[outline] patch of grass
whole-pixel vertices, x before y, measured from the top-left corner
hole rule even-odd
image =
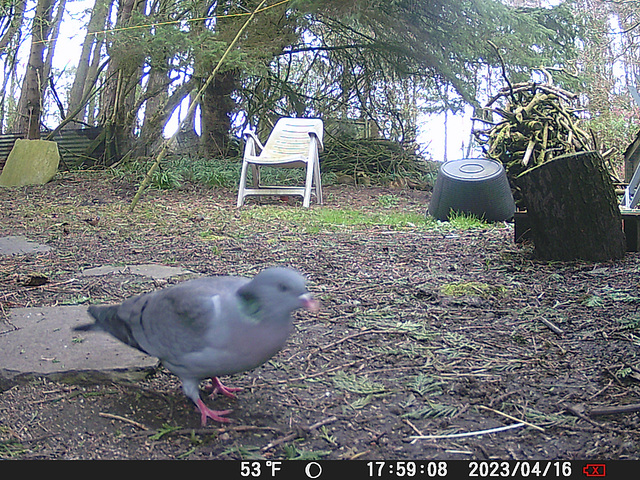
[[[323,229],[333,229],[342,227],[365,228],[376,226],[384,226],[396,228],[418,228],[427,229],[436,226],[435,221],[421,214],[414,212],[389,211],[372,213],[354,209],[344,208],[333,208],[325,207],[309,209],[295,208],[282,208],[270,206],[258,206],[254,208],[241,210],[241,217],[246,220],[254,220],[262,222],[284,221],[301,227],[308,233],[316,233]]]
[[[560,425],[568,425],[572,426],[575,425],[578,419],[572,415],[554,414],[546,413],[527,407],[523,413],[518,413],[518,416],[536,425],[543,427],[548,427]],[[518,405],[514,405],[507,403],[502,407],[506,409],[506,408],[511,405],[517,410],[521,410],[522,407]]]
[[[152,175],[151,186],[160,189],[173,189],[180,188],[184,182],[195,182],[214,187],[236,187],[239,180],[240,163],[236,161],[215,159],[211,160],[198,158],[178,157],[172,157],[162,162]],[[118,165],[110,171],[117,177],[124,177],[132,181],[141,182],[153,163],[153,159],[135,159]]]
[[[617,378],[621,379],[626,377],[632,374],[634,370],[630,367],[620,367],[614,374]]]
[[[149,439],[154,440],[158,440],[164,436],[165,435],[172,433],[172,432],[180,429],[180,427],[171,426],[165,423],[157,432],[149,437]]]
[[[618,321],[621,325],[621,329],[626,330],[635,330],[640,329],[640,315],[636,315],[635,317],[619,319]]]
[[[284,453],[287,460],[293,460],[314,461],[322,459],[322,458],[331,454],[331,451],[326,450],[310,451],[306,451],[298,449],[294,444],[288,444],[283,446]]]
[[[470,282],[453,282],[442,285],[440,289],[444,295],[456,297],[471,296],[479,297],[485,299],[492,297],[503,298],[507,293],[509,288],[499,285],[490,285],[485,283],[472,281]]]
[[[479,229],[487,229],[492,227],[492,224],[483,219],[476,216],[472,214],[463,212],[452,212],[449,217],[448,222],[450,226],[456,229],[462,230]]]
[[[326,426],[322,426],[320,429],[319,436],[323,439],[329,443],[334,446],[338,446],[337,441],[335,436],[330,433]]]
[[[378,197],[376,201],[378,205],[382,206],[383,207],[388,208],[397,206],[400,200],[396,195],[390,194],[383,194]]]
[[[630,303],[636,303],[640,302],[640,297],[631,294],[622,290],[609,287],[605,287],[603,290],[604,296],[613,301],[619,302]]]
[[[0,440],[0,459],[5,459],[14,458],[28,452],[27,448],[19,442],[10,440],[8,441],[4,441]]]
[[[234,444],[234,445],[222,451],[222,455],[224,456],[233,454],[237,455],[240,459],[245,460],[265,460],[265,458],[260,452],[259,447],[255,446],[247,446]]]
[[[589,295],[584,296],[581,303],[585,306],[590,307],[600,307],[604,306],[604,302],[602,298],[601,297],[597,295],[593,295],[589,294]]]
[[[211,187],[236,188],[239,184],[241,165],[241,158],[221,159],[211,159],[174,156],[163,161],[152,175],[151,186],[160,189],[174,189],[181,188],[185,182],[197,183]],[[298,168],[288,169],[268,167],[262,167],[260,171],[261,180],[263,184],[299,185],[304,183],[304,169]],[[145,158],[137,158],[118,165],[110,171],[117,177],[124,177],[132,181],[141,182],[153,163],[153,159]],[[333,183],[336,175],[331,173],[326,174],[322,173],[322,182],[326,185]],[[251,170],[249,170],[248,181],[252,180]]]

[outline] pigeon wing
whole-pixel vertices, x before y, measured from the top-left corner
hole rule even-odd
[[[133,337],[142,350],[172,364],[180,364],[183,356],[208,349],[223,348],[228,340],[231,325],[237,318],[235,304],[235,291],[249,280],[240,277],[209,277],[189,281],[161,290],[127,300],[118,309],[118,316],[130,327]]]

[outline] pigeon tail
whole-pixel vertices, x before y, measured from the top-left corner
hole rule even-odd
[[[88,307],[88,313],[97,321],[92,324],[83,325],[73,328],[77,331],[89,331],[98,329],[105,331],[124,343],[141,351],[146,354],[148,354],[139,344],[134,337],[130,326],[119,317],[117,313],[119,305],[107,306],[92,305]]]

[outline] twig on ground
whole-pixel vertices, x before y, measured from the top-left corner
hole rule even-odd
[[[107,418],[121,421],[135,426],[143,430],[148,430],[148,427],[143,424],[140,423],[122,416],[117,415],[108,413],[100,412],[99,411],[98,415],[104,418]]]
[[[415,443],[415,441],[425,439],[437,439],[458,438],[474,436],[479,436],[503,431],[518,428],[525,426],[525,423],[519,422],[511,425],[484,430],[470,432],[466,432],[454,434],[440,435],[430,435],[410,436],[409,438],[413,439],[411,443]]]
[[[285,443],[299,437],[300,436],[299,432],[292,432],[288,434],[267,444],[266,446],[262,447],[261,451],[267,451],[283,443]],[[314,430],[324,425],[326,425],[335,421],[338,419],[336,416],[331,416],[313,424],[309,426],[300,428],[306,433],[309,433]]]
[[[543,432],[545,431],[545,429],[521,419],[519,419],[503,412],[481,405],[479,405],[478,408],[484,409],[500,415],[505,417],[511,420],[519,422]]]
[[[541,317],[537,319],[544,324],[555,333],[559,336],[562,336],[565,332],[560,328],[548,320],[544,318]]]
[[[598,415],[605,415],[626,413],[630,413],[635,412],[640,410],[640,404],[630,404],[628,405],[617,406],[605,407],[601,407],[590,409],[587,414],[591,416]]]
[[[416,427],[413,423],[408,420],[409,419],[404,418],[403,421],[408,425],[416,432],[418,436],[424,436],[423,432]]]
[[[582,412],[582,408],[578,406],[574,406],[566,404],[562,404],[562,407],[576,416],[585,421],[601,429],[607,429],[608,427],[593,420],[586,415]]]

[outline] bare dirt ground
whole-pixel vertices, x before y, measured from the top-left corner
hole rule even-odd
[[[0,190],[0,235],[22,235],[53,247],[49,253],[0,259],[0,316],[14,307],[117,301],[164,284],[136,276],[78,277],[82,269],[108,264],[158,263],[181,266],[199,274],[253,274],[271,264],[290,265],[305,273],[323,308],[317,315],[296,312],[296,328],[286,348],[268,363],[252,372],[223,379],[228,385],[244,387],[235,401],[220,396],[207,401],[212,408],[231,409],[232,424],[200,426],[199,416],[173,376],[162,368],[136,384],[66,384],[43,378],[29,378],[0,393],[0,457],[30,459],[564,459],[640,459],[640,412],[634,411],[597,415],[600,408],[640,404],[640,256],[631,252],[619,263],[543,263],[533,260],[531,247],[514,245],[512,225],[461,231],[427,229],[415,224],[394,227],[372,224],[350,226],[299,221],[289,215],[299,209],[275,199],[264,206],[253,203],[239,211],[235,207],[235,191],[192,187],[171,191],[148,191],[134,213],[126,213],[136,186],[103,174],[67,173],[44,186]],[[426,211],[428,192],[345,187],[326,187],[326,208],[361,213]],[[519,427],[485,435],[415,440],[418,435],[446,435],[479,431],[525,422]]]

